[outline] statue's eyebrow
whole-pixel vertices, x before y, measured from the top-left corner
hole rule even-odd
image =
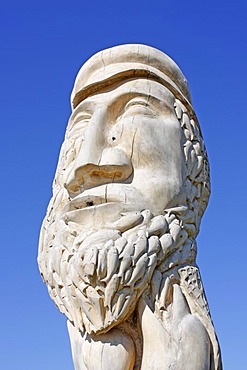
[[[77,115],[82,112],[88,112],[88,113],[92,111],[93,109],[94,103],[88,99],[82,101],[73,111],[70,117],[70,122],[74,120]]]

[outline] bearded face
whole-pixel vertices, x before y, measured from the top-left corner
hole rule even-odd
[[[69,331],[76,369],[93,368],[99,362],[108,367],[110,358],[118,358],[118,368],[157,368],[183,367],[190,353],[188,342],[195,350],[192,368],[220,369],[220,353],[198,268],[196,264],[196,237],[199,230],[201,218],[207,205],[210,189],[207,156],[197,119],[192,107],[187,82],[179,68],[168,56],[157,50],[144,45],[123,45],[97,53],[79,71],[72,94],[72,111],[61,152],[53,186],[53,195],[41,229],[38,260],[40,270],[51,297],[61,312],[65,314],[70,322]],[[161,340],[150,342],[153,328]],[[89,355],[92,351],[95,355],[95,361]],[[106,350],[105,361],[101,356]]]
[[[193,262],[195,258],[195,243],[194,238],[197,232],[199,215],[202,206],[193,206],[200,201],[205,182],[202,176],[203,162],[199,158],[202,153],[201,138],[197,131],[197,137],[184,107],[167,88],[157,82],[140,79],[128,81],[89,97],[80,103],[73,112],[69,122],[64,143],[62,148],[54,185],[54,195],[41,233],[39,264],[51,296],[59,308],[81,331],[85,330],[89,333],[101,333],[107,331],[130,315],[134,309],[138,299],[147,287],[152,286],[152,277],[155,269],[163,273],[186,262]],[[194,145],[200,143],[196,153],[193,148],[193,139]],[[199,182],[201,194],[198,194]]]

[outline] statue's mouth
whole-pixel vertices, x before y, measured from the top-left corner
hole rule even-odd
[[[62,217],[65,222],[73,222],[85,224],[88,223],[92,224],[96,227],[102,224],[105,224],[109,222],[112,222],[120,217],[121,212],[130,211],[132,210],[132,205],[126,202],[126,194],[124,189],[116,189],[113,187],[109,192],[106,184],[101,186],[86,190],[71,200],[64,208],[62,213]]]
[[[126,194],[125,189],[119,187],[112,183],[110,189],[108,183],[97,187],[85,190],[84,192],[78,195],[74,198],[66,205],[64,209],[64,213],[71,212],[71,211],[80,210],[88,208],[94,208],[100,206],[104,204],[121,203],[126,203]]]
[[[72,211],[78,210],[86,208],[93,207],[103,204],[109,203],[105,197],[98,196],[92,195],[84,195],[84,193],[75,198],[67,204],[64,210],[66,213]]]

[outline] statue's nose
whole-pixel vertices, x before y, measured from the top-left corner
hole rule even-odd
[[[119,146],[110,146],[108,138],[109,134],[106,123],[106,117],[103,112],[94,115],[85,132],[84,140],[81,146],[81,149],[75,161],[75,165],[65,185],[65,187],[72,198],[84,191],[83,190],[110,183],[126,181],[132,173],[133,169],[130,159],[123,148]]]
[[[126,154],[123,150],[116,148],[107,148],[103,150],[101,159],[99,165],[93,163],[89,161],[76,168],[71,179],[64,185],[72,198],[79,194],[84,190],[98,186],[110,183],[125,182],[129,178],[132,173],[133,169],[132,165]]]

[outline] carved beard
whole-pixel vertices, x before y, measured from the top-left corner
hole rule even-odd
[[[81,230],[79,225],[71,222],[67,224],[60,218],[48,226],[40,243],[39,264],[42,275],[48,287],[49,292],[59,309],[82,331],[86,330],[89,334],[105,332],[128,317],[134,310],[138,299],[144,291],[149,289],[154,270],[158,269],[162,274],[186,262],[194,262],[196,253],[195,240],[191,236],[193,228],[191,213],[186,207],[182,206],[165,211],[164,215],[154,216],[147,210],[140,212],[130,212],[122,216],[116,224],[114,229],[105,229],[85,231]]]

